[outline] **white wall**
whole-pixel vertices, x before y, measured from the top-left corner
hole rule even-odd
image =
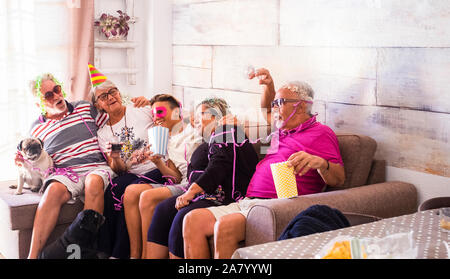
[[[204,0],[173,0],[173,89],[182,96],[186,106],[208,95],[221,95],[237,110],[258,106],[260,89],[256,81],[250,81],[243,76],[247,64],[270,69],[278,87],[288,80],[304,80],[310,83],[316,92],[315,111],[319,113],[319,120],[339,132],[361,133],[373,137],[378,143],[376,157],[388,160],[388,179],[410,181],[419,189],[420,199],[442,195],[450,195],[450,146],[449,142],[450,100],[450,0],[388,0],[224,0],[220,1]]]
[[[126,75],[112,74],[106,76],[115,83],[120,89],[124,93],[131,96],[145,96],[149,98],[155,94],[163,92],[168,93],[172,92],[172,38],[171,34],[172,14],[172,10],[171,1],[163,0],[135,0],[135,16],[139,20],[130,28],[135,28],[134,39],[138,44],[135,54],[136,60],[136,66],[139,71],[136,77],[136,85],[128,85]],[[127,68],[127,62],[126,50],[110,49],[101,49],[101,64],[100,71],[104,68]],[[117,15],[116,11],[119,10],[125,11],[125,0],[95,0],[95,15],[97,19],[103,12]]]

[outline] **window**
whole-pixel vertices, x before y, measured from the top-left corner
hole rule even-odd
[[[10,180],[18,177],[13,161],[17,146],[20,140],[28,135],[31,123],[39,116],[39,110],[29,88],[29,81],[35,79],[37,75],[47,72],[53,73],[61,81],[67,84],[69,60],[69,27],[68,6],[74,1],[60,0],[1,0],[0,5],[0,119],[2,133],[0,137],[0,180]]]

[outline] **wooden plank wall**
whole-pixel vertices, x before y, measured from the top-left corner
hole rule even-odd
[[[450,2],[446,0],[264,0],[173,0],[173,77],[174,93],[188,106],[209,95],[221,96],[229,101],[235,111],[251,119],[258,114],[254,112],[259,103],[260,88],[255,81],[249,81],[243,74],[248,65],[270,68],[277,87],[290,80],[304,80],[310,83],[316,93],[314,110],[319,113],[319,120],[339,132],[361,133],[373,137],[378,143],[377,158],[385,158],[390,166],[450,177],[450,146],[448,141],[450,122]],[[254,109],[251,113],[245,113],[248,108]]]

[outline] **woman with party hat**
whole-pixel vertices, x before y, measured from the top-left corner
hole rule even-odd
[[[115,258],[128,258],[130,249],[127,229],[125,223],[123,204],[123,194],[128,186],[134,184],[148,184],[149,189],[163,186],[167,181],[166,177],[170,178],[171,183],[178,183],[181,179],[181,174],[170,159],[163,159],[160,165],[150,149],[151,145],[148,136],[148,129],[154,126],[151,107],[149,101],[144,97],[133,98],[134,105],[124,105],[121,94],[116,85],[91,64],[88,65],[92,84],[92,102],[99,111],[106,113],[109,117],[105,124],[98,131],[98,142],[101,149],[105,154],[108,164],[119,176],[113,180],[105,193],[105,224],[101,229],[99,239],[99,250],[106,253]]]

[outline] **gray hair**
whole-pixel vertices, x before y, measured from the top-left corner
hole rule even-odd
[[[312,103],[307,103],[307,113],[311,115],[312,104],[314,97],[314,91],[311,86],[307,83],[302,81],[290,81],[281,87],[281,88],[285,88],[292,92],[297,94],[297,95],[300,99]]]
[[[218,120],[229,113],[229,106],[225,100],[221,98],[215,97],[211,98],[209,98],[204,100],[197,105],[196,108],[197,108],[202,105],[204,105],[208,106],[210,113],[215,116],[217,120]]]
[[[50,80],[54,81],[57,79],[50,73],[46,73],[39,77],[35,80],[30,81],[29,85],[32,93],[34,97],[38,96],[38,90],[40,90],[40,85],[37,89],[38,78],[40,83],[44,82],[42,81]]]

